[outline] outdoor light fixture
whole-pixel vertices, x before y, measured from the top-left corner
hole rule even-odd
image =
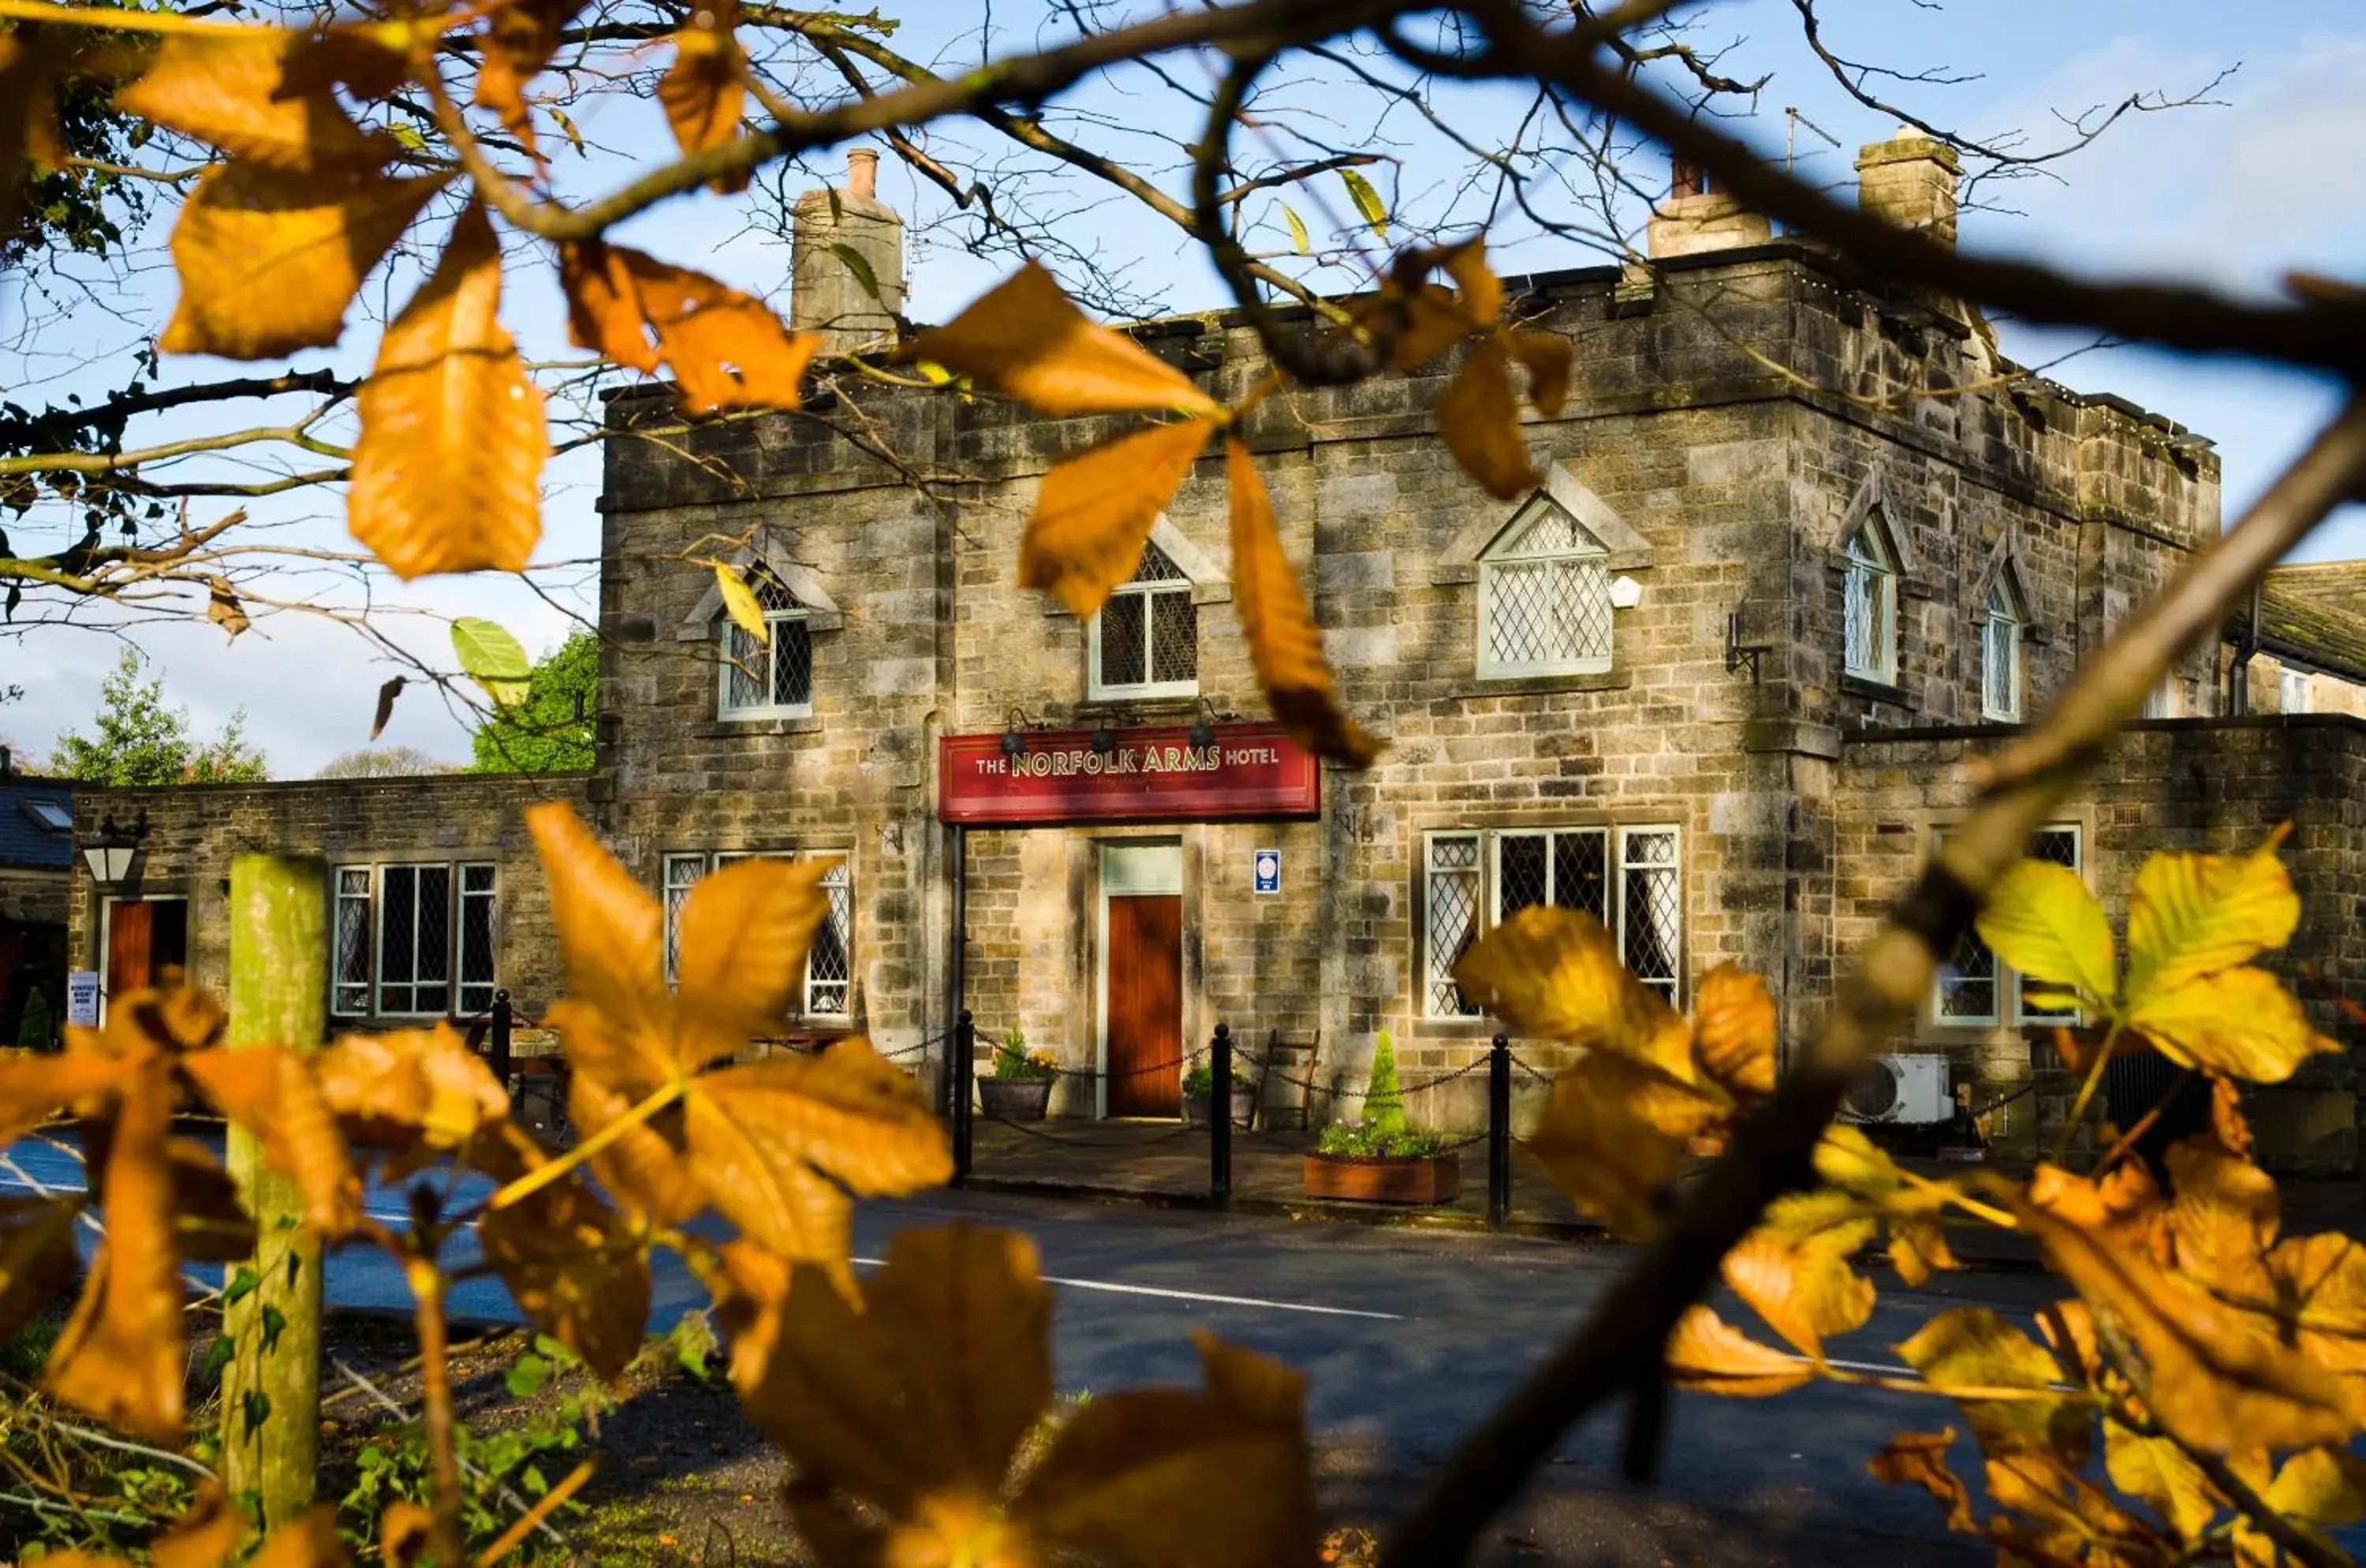
[[[103,818],[98,832],[85,840],[82,851],[94,880],[103,886],[119,886],[128,880],[148,829],[144,805],[141,809],[134,826],[129,831],[119,827],[110,813]]]
[[[1004,757],[1015,759],[1025,751],[1025,739],[1023,731],[1028,723],[1025,714],[1015,708],[1006,712],[1006,729],[1000,740],[1000,749]]]
[[[1609,588],[1609,599],[1614,608],[1623,610],[1633,609],[1641,602],[1642,587],[1633,577],[1622,575],[1612,581]]]
[[[1211,701],[1203,696],[1198,699],[1199,715],[1189,732],[1189,743],[1194,749],[1204,750],[1213,744],[1213,726],[1215,716]]]
[[[1115,738],[1113,732],[1106,728],[1098,728],[1092,732],[1089,744],[1093,751],[1106,756],[1115,749]]]

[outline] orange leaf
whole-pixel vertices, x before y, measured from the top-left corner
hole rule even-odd
[[[360,1184],[322,1092],[304,1058],[278,1046],[255,1045],[192,1053],[180,1059],[182,1068],[213,1107],[257,1138],[265,1163],[293,1179],[305,1197],[305,1223],[332,1237],[348,1234],[359,1218]]]
[[[683,1111],[676,1105],[615,1134],[592,1159],[592,1169],[603,1186],[629,1210],[656,1224],[675,1224],[698,1213],[703,1206],[701,1189],[685,1163]],[[553,1005],[546,1016],[566,1041],[569,1057],[578,1066],[568,1085],[568,1115],[585,1140],[601,1134],[630,1110],[631,1100],[614,1086],[611,1074],[647,1093],[648,1079],[620,1077],[630,1070],[628,1051],[616,1043],[599,1013],[579,1003],[564,1001]]]
[[[1787,1392],[1814,1380],[1817,1374],[1811,1364],[1752,1338],[1724,1322],[1710,1308],[1696,1305],[1685,1310],[1670,1337],[1665,1357],[1667,1378],[1676,1387],[1742,1397],[1763,1397]]]
[[[1349,720],[1337,703],[1324,654],[1321,631],[1284,552],[1268,496],[1245,447],[1236,440],[1226,442],[1234,587],[1253,664],[1277,718],[1317,754],[1359,768],[1369,766],[1380,751],[1380,745]]]
[[[35,1318],[51,1301],[73,1284],[79,1267],[73,1232],[83,1205],[77,1199],[0,1198],[0,1342],[6,1342]]]
[[[257,1238],[257,1224],[243,1208],[238,1190],[222,1163],[207,1145],[188,1137],[169,1138],[167,1150],[175,1210],[175,1229],[177,1254],[187,1261],[230,1263],[243,1261],[254,1254]]]
[[[8,34],[0,34],[0,229],[16,227],[28,161],[53,167],[61,155],[56,121],[55,80],[62,60],[60,49],[33,24],[18,23]]]
[[[568,301],[570,342],[630,368],[653,373],[660,363],[660,353],[650,338],[637,290],[624,254],[598,240],[564,243],[559,248],[559,276]]]
[[[1581,1212],[1596,1217],[1625,1236],[1646,1236],[1655,1231],[1690,1138],[1721,1120],[1730,1108],[1712,1091],[1679,1081],[1652,1064],[1606,1050],[1594,1050],[1556,1076],[1545,1111],[1528,1145]]]
[[[1439,434],[1462,468],[1492,496],[1503,502],[1516,499],[1541,482],[1529,459],[1509,380],[1507,352],[1501,342],[1492,337],[1476,344],[1466,365],[1436,404],[1436,416]]]
[[[662,910],[658,902],[600,843],[570,807],[558,801],[531,807],[525,816],[548,882],[553,917],[569,989],[620,1029],[636,1028],[653,1014],[652,1001],[663,994]]]
[[[1124,435],[1063,460],[1044,475],[1020,552],[1020,585],[1053,592],[1081,619],[1098,612],[1111,590],[1132,575],[1157,515],[1189,472],[1217,423],[1211,418],[1164,423]]]
[[[1875,1300],[1875,1286],[1850,1268],[1850,1256],[1872,1235],[1876,1226],[1870,1219],[1839,1224],[1802,1237],[1783,1234],[1770,1211],[1770,1222],[1748,1236],[1727,1254],[1722,1266],[1725,1281],[1779,1335],[1808,1355],[1821,1359],[1823,1338],[1861,1327],[1870,1314]]]
[[[1729,963],[1719,965],[1702,977],[1696,994],[1693,1024],[1695,1056],[1707,1076],[1738,1098],[1762,1097],[1772,1092],[1775,1082],[1776,1020],[1774,1001],[1763,978]]]
[[[116,96],[117,107],[212,144],[233,157],[268,167],[301,171],[340,165],[374,169],[400,152],[400,143],[383,130],[362,130],[341,107],[325,81],[303,87],[288,81],[290,62],[313,41],[305,34],[256,27],[231,32],[170,35],[163,41],[147,73]]]
[[[696,153],[732,140],[738,132],[747,91],[739,73],[739,51],[731,31],[737,20],[738,0],[709,0],[694,24],[675,33],[676,58],[658,85],[658,96],[678,145],[684,153]],[[750,172],[743,167],[711,179],[708,188],[719,194],[735,194],[749,187]]]
[[[425,202],[453,177],[447,174],[389,179],[344,166],[297,172],[234,160],[207,172],[184,205],[171,242],[183,292],[158,345],[165,353],[205,353],[240,359],[269,358],[338,342],[346,308],[366,276],[392,246]]]
[[[1949,1468],[1945,1458],[1955,1440],[1955,1433],[1951,1429],[1936,1433],[1908,1433],[1893,1438],[1867,1464],[1873,1477],[1887,1485],[1917,1484],[1947,1508],[1947,1529],[1959,1533],[1982,1534],[1973,1517],[1967,1487]]]
[[[1464,311],[1476,322],[1493,325],[1501,316],[1505,294],[1501,282],[1486,263],[1483,239],[1474,238],[1447,248],[1441,263],[1457,288],[1458,300]]]
[[[324,1505],[315,1507],[296,1521],[274,1529],[247,1568],[344,1568],[346,1558],[337,1535],[334,1506]]]
[[[619,247],[613,254],[622,258],[644,313],[693,414],[738,408],[799,408],[801,378],[822,342],[817,333],[788,332],[767,306],[705,276],[661,263],[640,253]],[[613,308],[603,332],[619,330]]]
[[[166,1147],[174,1097],[169,1066],[160,1059],[141,1063],[125,1083],[94,1183],[100,1188],[107,1238],[94,1262],[80,1300],[51,1353],[43,1384],[58,1398],[130,1433],[161,1442],[178,1442],[185,1415],[186,1336]]]
[[[508,1096],[487,1065],[448,1024],[440,1021],[425,1029],[345,1035],[313,1059],[314,1074],[324,1100],[350,1143],[395,1151],[453,1150],[466,1144],[485,1125],[508,1115]]]
[[[1403,292],[1392,287],[1355,313],[1367,331],[1387,339],[1391,368],[1411,373],[1473,333],[1479,325],[1470,320],[1448,290],[1436,284],[1421,283]]]
[[[1660,992],[1636,979],[1622,964],[1617,941],[1599,920],[1583,912],[1540,905],[1521,909],[1468,951],[1455,967],[1454,978],[1462,992],[1524,1032],[1592,1047],[1603,1047],[1656,1066],[1671,1077],[1690,1083],[1695,1077],[1690,1029]]]
[[[807,949],[830,904],[821,881],[840,863],[834,859],[808,859],[793,862],[760,858],[735,862],[701,879],[685,898],[678,920],[677,994],[682,1007],[695,1015],[682,1032],[682,1041],[694,1052],[711,1049],[718,1055],[736,1049],[752,1036],[777,1031],[804,976]],[[681,1060],[685,1069],[704,1066],[706,1056]]]
[[[648,1326],[652,1288],[646,1243],[575,1174],[570,1173],[513,1203],[487,1213],[478,1228],[482,1251],[525,1316],[541,1331],[567,1345],[603,1378],[614,1380],[638,1351]]]
[[[69,1049],[63,1053],[38,1054],[28,1051],[0,1051],[0,1148],[9,1145],[64,1108],[87,1102],[119,1087],[132,1063],[97,1047],[96,1032],[75,1029],[69,1032]]]
[[[1569,339],[1549,332],[1515,331],[1509,333],[1509,350],[1529,375],[1529,401],[1548,418],[1559,417],[1565,404],[1573,367],[1573,347]]]
[[[524,96],[525,86],[544,69],[558,47],[561,30],[581,7],[581,0],[513,0],[492,10],[482,36],[482,57],[475,95],[477,106],[494,111],[512,133],[524,136],[531,146],[530,118]]]
[[[1996,1455],[2016,1448],[2050,1449],[2083,1461],[2089,1448],[2092,1405],[2083,1397],[2051,1392],[2064,1372],[2053,1355],[1989,1307],[1949,1308],[1930,1317],[1917,1333],[1898,1347],[1900,1355],[1935,1391],[1955,1396],[1985,1452]],[[2033,1398],[1979,1397],[1999,1391],[2027,1391]]]
[[[353,535],[405,581],[434,572],[524,570],[540,533],[539,474],[549,449],[541,394],[528,378],[514,344],[497,318],[502,269],[497,239],[480,206],[465,208],[437,268],[386,333],[372,374],[356,397],[361,435],[355,447],[349,507]]]
[[[921,334],[901,357],[935,363],[1053,417],[1110,412],[1172,411],[1213,420],[1222,408],[1184,375],[1131,340],[1085,318],[1040,264],[1031,261],[1008,280],[975,301],[951,322]]]

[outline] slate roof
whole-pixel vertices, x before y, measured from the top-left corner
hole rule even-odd
[[[67,781],[19,779],[0,781],[0,865],[66,870],[73,864],[73,839],[71,829],[61,831],[47,828],[30,807],[42,804],[62,810],[71,822],[73,786]]]
[[[2270,653],[2359,682],[2366,682],[2366,560],[2346,560],[2275,568],[2264,579],[2259,595],[2259,644]],[[2237,635],[2248,618],[2248,604],[2236,612]]]

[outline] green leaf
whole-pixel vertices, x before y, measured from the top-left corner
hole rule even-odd
[[[533,1397],[546,1383],[553,1370],[550,1362],[542,1357],[527,1354],[512,1364],[505,1374],[505,1383],[509,1393],[515,1398],[525,1399]]]
[[[556,1367],[565,1369],[576,1369],[582,1366],[582,1360],[572,1348],[563,1342],[548,1335],[538,1333],[534,1337],[533,1347],[535,1353],[547,1359]]]
[[[829,250],[848,270],[864,294],[875,302],[884,303],[876,276],[868,259],[851,245],[841,242],[830,245]]]
[[[1311,239],[1309,233],[1301,219],[1288,204],[1284,203],[1279,207],[1290,234],[1294,250],[1301,255],[1312,254]]]
[[[1385,207],[1378,192],[1367,178],[1355,169],[1341,169],[1340,175],[1360,214],[1377,235],[1385,237],[1388,219]]]
[[[225,1307],[234,1304],[259,1287],[261,1280],[258,1271],[251,1265],[242,1265],[233,1275],[223,1292],[222,1303]]]
[[[760,603],[741,577],[727,564],[716,561],[714,570],[724,607],[736,626],[760,646],[769,645],[769,629]]]
[[[272,1407],[268,1395],[259,1391],[251,1391],[243,1396],[241,1405],[244,1436],[253,1438],[268,1417]]]
[[[262,1307],[260,1315],[265,1354],[270,1354],[275,1350],[278,1338],[287,1326],[287,1319],[283,1312],[275,1305],[266,1303]]]
[[[209,1347],[201,1369],[200,1382],[208,1384],[215,1383],[222,1371],[234,1356],[236,1348],[235,1340],[231,1336],[224,1334],[217,1337]]]
[[[2116,991],[2116,952],[2112,931],[2100,905],[2076,872],[2051,863],[2024,860],[2005,872],[1977,920],[1977,932],[2000,958],[2032,980],[2075,988],[2099,1010],[2111,1010]]]
[[[451,633],[454,649],[463,671],[480,685],[497,707],[509,707],[525,699],[533,668],[524,649],[513,636],[498,624],[482,618],[463,616],[454,621]]]

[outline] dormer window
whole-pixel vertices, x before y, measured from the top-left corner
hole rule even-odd
[[[1094,699],[1188,697],[1197,694],[1197,614],[1192,580],[1155,541],[1147,543],[1132,579],[1113,591],[1088,626],[1088,695]]]
[[[744,577],[762,611],[767,636],[762,642],[725,615],[718,624],[725,652],[720,671],[719,713],[726,719],[801,717],[811,715],[813,662],[809,611],[770,569],[758,562],[746,570]]]
[[[1849,536],[1844,547],[1843,606],[1843,670],[1846,674],[1885,685],[1897,683],[1897,554],[1876,517],[1870,517]]]
[[[1614,618],[1608,552],[1568,511],[1549,498],[1539,498],[1480,557],[1479,673],[1482,679],[1607,672],[1612,667]]]
[[[2023,673],[2022,649],[2025,620],[2020,599],[2008,569],[2000,570],[1990,585],[1983,609],[1980,634],[1983,718],[1994,722],[2018,723],[2022,716]]]

